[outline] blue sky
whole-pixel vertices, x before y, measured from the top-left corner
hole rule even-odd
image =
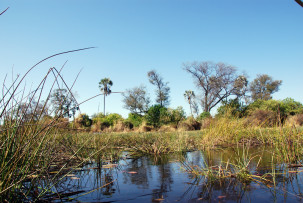
[[[1,73],[0,78],[2,82],[6,73],[10,76],[18,73],[23,74],[33,65],[40,60],[50,55],[64,51],[93,46],[98,48],[59,56],[40,65],[32,72],[26,80],[26,88],[34,87],[42,78],[50,67],[60,68],[64,62],[68,61],[62,73],[67,83],[71,86],[79,71],[82,71],[73,89],[77,92],[77,98],[79,102],[99,93],[98,82],[105,77],[110,77],[114,84],[111,90],[120,91],[144,84],[154,102],[154,88],[147,80],[147,72],[153,69],[158,71],[171,88],[171,107],[183,106],[188,113],[190,109],[183,96],[185,90],[197,90],[190,75],[182,69],[182,62],[203,61],[223,62],[237,67],[240,73],[245,71],[251,81],[259,74],[268,74],[275,78],[283,81],[280,91],[274,94],[274,99],[283,99],[287,97],[291,97],[298,101],[303,102],[302,86],[303,66],[303,25],[303,9],[295,1],[277,0],[168,0],[99,0],[79,1],[47,0],[7,1],[1,1],[0,10],[10,7],[8,11],[0,17],[1,30],[0,35],[0,67]],[[108,113],[121,113],[125,118],[129,112],[123,108],[122,96],[118,94],[113,94],[106,98]],[[102,111],[103,101],[101,97],[81,105],[81,111],[91,115],[99,110]]]

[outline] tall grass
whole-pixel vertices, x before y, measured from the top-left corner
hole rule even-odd
[[[7,86],[6,81],[3,82],[2,93],[0,100],[0,175],[0,201],[26,200],[34,184],[24,184],[25,180],[33,183],[44,176],[51,164],[57,157],[58,152],[63,150],[64,146],[59,146],[57,140],[62,134],[57,127],[67,120],[61,119],[62,115],[57,115],[53,118],[49,119],[45,119],[50,96],[52,90],[58,82],[59,77],[66,84],[59,72],[56,68],[50,68],[36,88],[26,94],[24,82],[30,71],[46,60],[55,56],[71,52],[85,50],[81,49],[71,51],[59,53],[48,57],[42,60],[29,69],[23,77],[15,79],[12,84]],[[46,81],[54,74],[53,85],[50,87],[46,87]],[[46,93],[46,99],[43,105],[41,105],[42,96]],[[71,89],[66,86],[66,87],[71,95]],[[44,189],[37,191],[39,193]],[[40,195],[36,194],[36,198]]]

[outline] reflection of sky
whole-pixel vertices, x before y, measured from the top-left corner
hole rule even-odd
[[[73,180],[69,177],[65,178],[66,182],[62,183],[59,188],[68,192],[83,190],[86,192],[96,189],[114,180],[114,182],[100,189],[83,196],[80,194],[73,197],[80,196],[77,200],[87,202],[104,202],[108,201],[127,202],[151,202],[152,200],[164,198],[164,202],[173,202],[177,200],[181,202],[195,202],[203,198],[206,202],[208,198],[213,202],[219,202],[223,199],[232,202],[241,200],[245,202],[250,201],[272,202],[275,198],[279,201],[284,201],[285,194],[289,202],[301,199],[297,196],[300,194],[299,189],[303,189],[301,174],[293,174],[287,175],[279,174],[276,170],[277,182],[276,192],[270,182],[265,185],[252,182],[246,185],[240,184],[233,179],[224,181],[220,183],[208,184],[202,181],[196,182],[192,175],[186,173],[177,160],[181,160],[185,158],[187,163],[203,167],[205,163],[203,157],[215,165],[219,165],[219,161],[227,162],[226,158],[235,158],[235,154],[234,150],[224,150],[201,152],[197,151],[187,153],[183,156],[179,155],[174,155],[162,158],[163,164],[160,164],[160,158],[155,162],[154,158],[143,157],[136,159],[130,159],[120,160],[118,168],[108,169],[89,169],[95,165],[86,166],[85,170],[76,172],[75,175],[81,179]],[[272,170],[264,167],[268,164],[270,158],[269,153],[260,148],[259,150],[252,150],[250,154],[262,154],[261,167],[254,172],[258,173],[265,173]],[[259,159],[252,159],[251,164],[255,167]],[[197,183],[197,185],[190,184]]]

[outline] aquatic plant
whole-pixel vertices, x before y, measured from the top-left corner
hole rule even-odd
[[[0,123],[1,121],[0,131],[0,201],[9,201],[19,199],[27,199],[30,191],[33,189],[33,185],[26,186],[23,181],[27,180],[33,183],[38,181],[48,170],[52,162],[58,158],[58,152],[65,148],[62,146],[58,148],[57,140],[61,132],[58,126],[62,125],[66,120],[62,118],[63,112],[53,117],[48,117],[48,104],[51,92],[60,78],[68,89],[68,94],[72,95],[71,88],[68,87],[57,69],[53,67],[49,69],[36,88],[28,93],[24,92],[26,88],[21,87],[29,73],[40,64],[50,58],[67,53],[84,50],[90,48],[81,49],[64,52],[52,55],[40,61],[29,69],[21,78],[17,77],[11,84],[7,86],[4,80],[2,94],[0,101]],[[52,85],[48,90],[46,87],[47,80],[54,74],[54,80]],[[49,92],[44,102],[42,102],[42,94]],[[68,156],[69,161],[75,157],[71,152],[72,156]],[[36,197],[44,189],[37,191]]]

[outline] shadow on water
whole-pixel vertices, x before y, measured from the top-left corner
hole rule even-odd
[[[241,202],[260,201],[279,202],[283,201],[290,202],[297,201],[302,202],[303,177],[300,171],[303,168],[289,168],[282,164],[278,164],[272,165],[273,161],[272,152],[266,148],[253,148],[246,154],[245,149],[224,149],[197,151],[155,157],[153,156],[145,156],[137,158],[130,158],[126,152],[124,152],[121,159],[116,163],[92,163],[85,166],[62,178],[55,191],[51,192],[47,197],[53,201],[106,202],[213,202]],[[242,181],[232,176],[228,178],[216,179],[212,179],[206,176],[196,175],[186,169],[182,163],[186,162],[188,165],[202,169],[207,168],[212,168],[217,170],[216,167],[221,166],[227,163],[232,166],[242,161],[243,163],[248,162],[248,167],[249,173],[256,177],[266,177],[266,179],[251,179],[248,181]],[[50,195],[57,193],[61,194],[61,200]],[[245,161],[246,155],[249,155],[249,159]]]

